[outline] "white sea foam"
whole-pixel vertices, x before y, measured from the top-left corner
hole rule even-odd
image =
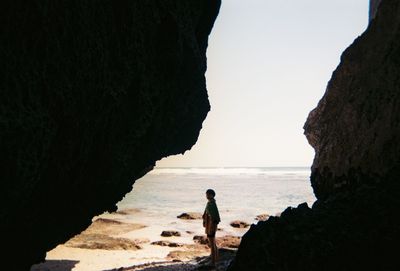
[[[223,230],[217,232],[217,236],[230,235],[242,236],[248,229],[235,229],[230,226],[230,222],[234,220],[240,220],[250,223],[258,223],[255,219],[257,215],[266,213],[272,215],[282,212],[287,206],[295,206],[306,201],[310,206],[315,200],[309,180],[310,172],[309,168],[242,168],[157,168],[136,182],[133,188],[118,205],[119,209],[126,212],[114,214],[103,214],[105,218],[116,219],[123,222],[146,224],[146,228],[123,234],[117,237],[136,239],[144,238],[154,241],[166,239],[159,235],[164,230],[176,230],[182,233],[182,237],[171,237],[167,239],[178,243],[193,243],[193,234],[204,234],[201,220],[181,220],[176,217],[183,212],[203,212],[206,203],[205,190],[212,187],[217,193],[216,197],[221,219],[219,227]],[[168,252],[174,249],[165,247],[144,244],[143,249],[136,251],[122,251],[88,250],[60,246],[48,253],[47,260],[69,259],[78,261],[74,270],[79,271],[107,270],[123,266],[129,266],[154,261],[163,261]],[[33,271],[50,270],[60,270],[51,265],[53,261],[48,261]],[[193,232],[188,235],[187,231]]]
[[[208,188],[213,188],[217,193],[217,200],[222,219],[221,226],[229,230],[230,221],[240,219],[253,224],[256,215],[266,213],[273,215],[282,212],[287,206],[296,206],[301,203],[306,202],[310,205],[314,202],[315,198],[312,191],[309,179],[311,169],[305,168],[243,168],[157,168],[136,182],[131,193],[127,194],[123,201],[118,204],[120,209],[138,208],[143,211],[139,213],[126,218],[158,226],[168,225],[172,222],[176,223],[175,226],[182,230],[190,225],[185,223],[181,225],[181,221],[176,220],[176,216],[183,212],[202,212],[206,203],[205,192]],[[190,231],[202,231],[201,224],[190,226]]]
[[[305,167],[269,167],[265,168],[259,167],[260,168],[250,167],[230,167],[208,168],[198,168],[156,168],[147,174],[154,175],[166,174],[183,175],[191,174],[204,175],[266,175],[271,175],[294,174],[309,174],[310,169]]]

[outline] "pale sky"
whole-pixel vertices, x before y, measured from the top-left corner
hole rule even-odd
[[[339,63],[341,53],[367,28],[369,0],[224,0],[217,20],[209,41],[207,81],[211,109],[205,121],[197,144],[184,155],[165,158],[157,163],[157,167],[257,167],[280,166],[311,166],[314,153],[303,134],[303,126],[309,112],[315,107],[322,96],[333,71]]]

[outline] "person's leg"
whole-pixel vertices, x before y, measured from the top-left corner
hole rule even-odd
[[[211,261],[212,265],[215,265],[216,259],[216,250],[215,237],[210,237],[209,235],[208,239],[209,241],[209,245],[211,249]]]
[[[214,239],[214,265],[218,260],[218,255],[219,257],[218,249],[215,238]]]

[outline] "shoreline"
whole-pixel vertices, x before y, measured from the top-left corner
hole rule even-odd
[[[94,218],[92,224],[80,234],[72,238],[64,244],[59,245],[47,253],[46,261],[32,266],[31,271],[65,271],[69,270],[80,271],[130,270],[145,270],[149,268],[153,270],[194,270],[203,262],[207,262],[210,251],[206,244],[206,237],[200,219],[183,219],[177,218],[167,226],[149,225],[128,222],[127,215],[132,215],[131,209],[122,209],[113,214],[106,213]],[[240,243],[241,236],[246,232],[247,228],[232,228],[227,231],[219,229],[217,233],[217,243],[224,258],[220,265],[227,266],[234,255]],[[194,225],[198,227],[198,231],[179,231],[179,236],[164,237],[160,235],[164,231],[176,231],[172,226],[178,223],[185,224],[192,229]],[[132,212],[137,214],[140,210]],[[237,233],[232,236],[232,232]],[[172,267],[176,269],[167,269]]]
[[[233,250],[239,245],[240,239],[252,225],[269,218],[269,215],[279,216],[279,212],[290,206],[295,206],[306,201],[311,205],[314,200],[306,171],[299,172],[291,170],[284,171],[252,170],[245,170],[246,174],[242,175],[235,170],[226,176],[226,170],[206,173],[195,170],[159,170],[137,181],[131,192],[126,195],[122,201],[117,204],[118,211],[94,217],[90,227],[64,244],[58,246],[47,253],[46,262],[33,266],[31,271],[92,271],[123,270],[123,268],[138,269],[140,265],[152,265],[149,270],[168,270],[164,265],[172,265],[186,270],[200,264],[197,260],[206,260],[211,251],[204,244],[205,234],[201,219],[205,204],[204,191],[210,187],[217,191],[217,202],[222,222],[218,225],[217,240],[220,247]],[[164,231],[171,232],[163,234],[171,237],[161,236]],[[226,255],[233,255],[230,250]],[[179,232],[176,237],[174,232]]]

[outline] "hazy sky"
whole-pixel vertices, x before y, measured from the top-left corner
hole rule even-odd
[[[156,164],[161,167],[256,166],[310,166],[314,155],[313,149],[308,145],[302,128],[309,112],[315,107],[325,91],[327,83],[339,62],[342,51],[352,43],[354,39],[364,31],[368,23],[368,0],[223,0],[221,11],[209,40],[207,82],[209,97],[212,109],[203,125],[199,140],[192,150],[182,155],[166,158]]]

